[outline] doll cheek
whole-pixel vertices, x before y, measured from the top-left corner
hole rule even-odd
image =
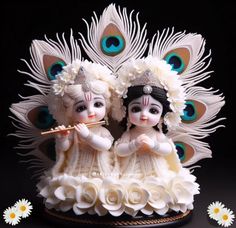
[[[105,116],[106,111],[105,108],[100,108],[96,110],[95,109],[96,119],[100,120],[104,118]]]
[[[154,117],[153,117],[149,119],[151,125],[152,123],[153,126],[158,124],[160,120],[160,116],[159,115]]]
[[[80,122],[85,122],[88,118],[87,112],[84,111],[84,112],[77,114],[75,119]]]
[[[132,113],[129,113],[129,118],[131,123],[137,123],[138,119],[139,121],[140,115]]]

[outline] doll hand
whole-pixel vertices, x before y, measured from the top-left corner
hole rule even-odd
[[[63,129],[67,128],[63,125],[61,125],[57,127],[56,126],[55,130],[59,130],[61,131],[57,133],[56,136],[58,139],[63,139],[67,138],[70,132],[71,131],[65,130],[63,132]]]
[[[155,144],[153,140],[146,135],[144,134],[141,135],[136,139],[136,141],[137,139],[136,144],[139,148],[143,147],[152,148],[150,149],[154,148]]]
[[[78,123],[75,127],[75,129],[81,138],[86,139],[89,135],[90,132],[86,125],[83,123],[79,124]]]

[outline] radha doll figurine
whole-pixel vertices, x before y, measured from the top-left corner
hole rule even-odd
[[[159,214],[163,215],[170,209],[177,211],[185,211],[192,208],[193,199],[193,195],[198,193],[198,185],[195,181],[195,177],[190,174],[189,170],[182,168],[175,146],[172,140],[166,136],[168,128],[172,128],[177,127],[181,119],[185,105],[185,93],[180,81],[175,71],[171,71],[171,66],[164,61],[148,56],[147,58],[132,60],[124,65],[119,72],[119,85],[117,91],[122,97],[123,105],[126,109],[127,129],[116,143],[114,149],[116,154],[119,158],[120,172],[120,179],[133,181],[139,181],[146,191],[152,182],[158,188],[161,184],[168,196],[158,197],[157,202],[153,201],[155,193],[152,197],[152,190],[148,191],[150,195],[149,201],[141,211],[146,214],[152,214],[154,210]],[[176,180],[180,181],[183,187],[182,192],[176,194],[175,189],[170,189],[171,184]],[[133,210],[131,215],[138,213]]]

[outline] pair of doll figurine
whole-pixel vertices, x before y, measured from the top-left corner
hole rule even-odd
[[[123,212],[134,216],[140,211],[145,214],[149,215],[155,212],[162,215],[171,210],[184,212],[188,209],[192,209],[193,196],[198,193],[198,185],[195,181],[195,177],[190,174],[189,170],[182,167],[174,143],[165,134],[169,129],[173,129],[180,123],[185,105],[185,96],[184,89],[177,73],[163,60],[150,56],[140,59],[132,59],[123,65],[115,77],[108,68],[99,64],[86,61],[77,60],[64,67],[53,82],[52,89],[48,97],[49,110],[60,125],[56,128],[62,131],[56,134],[56,161],[54,166],[42,179],[38,186],[40,193],[45,199],[45,205],[49,208],[54,208],[58,210],[67,211],[73,208],[76,215],[85,213],[103,215],[109,213],[115,216],[120,216]],[[107,118],[109,113],[112,119],[123,122],[125,130],[119,139],[114,142],[112,132],[120,130],[114,127],[110,133],[104,126],[98,124],[88,127],[87,124],[96,123]],[[75,126],[73,131],[64,130],[67,125]]]
[[[36,89],[39,94],[23,98],[21,102],[14,104],[10,108],[13,114],[17,129],[15,136],[22,138],[18,148],[31,150],[21,154],[25,157],[29,156],[30,168],[35,168],[37,173],[41,175],[42,171],[46,170],[37,186],[47,208],[53,208],[60,211],[73,210],[76,215],[87,213],[91,214],[120,216],[124,213],[134,216],[139,212],[148,215],[155,213],[165,216],[169,211],[184,212],[193,209],[193,199],[199,188],[195,178],[186,167],[194,164],[201,159],[210,158],[212,153],[207,143],[202,141],[219,127],[218,122],[224,118],[215,118],[224,104],[224,97],[216,91],[202,87],[198,84],[210,77],[211,71],[205,71],[211,62],[207,60],[211,55],[204,56],[205,48],[205,41],[202,36],[194,33],[176,32],[168,28],[156,33],[149,43],[146,37],[145,25],[141,27],[137,16],[133,19],[133,11],[128,15],[126,8],[121,8],[111,4],[106,8],[101,16],[94,15],[91,25],[87,24],[87,36],[80,36],[81,48],[71,32],[68,44],[63,34],[61,40],[57,34],[57,42],[46,38],[46,41],[34,40],[30,49],[31,58],[30,62],[25,61],[30,72],[20,71],[33,79],[28,85]],[[55,135],[41,135],[41,131],[46,131],[56,126],[60,132]],[[101,125],[100,120],[114,121],[107,129]],[[82,60],[81,52],[82,48],[92,62]],[[56,161],[51,157],[56,149]],[[69,131],[65,128],[70,125],[74,128]],[[125,128],[121,133],[120,121]],[[148,45],[148,56],[144,55]]]

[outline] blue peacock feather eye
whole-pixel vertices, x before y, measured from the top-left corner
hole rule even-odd
[[[57,75],[63,70],[63,66],[65,66],[65,63],[62,61],[58,61],[54,63],[48,68],[47,74],[50,80],[55,80]]]
[[[185,115],[181,116],[182,120],[187,122],[191,121],[195,121],[197,118],[197,113],[195,105],[193,101],[186,101],[185,105],[186,105],[185,109],[184,110],[184,114]]]
[[[111,35],[109,36],[104,36],[101,41],[101,47],[103,52],[108,55],[116,55],[120,53],[124,49],[125,45],[125,43],[122,36],[120,35]]]
[[[36,125],[34,126],[40,129],[48,129],[52,127],[54,125],[55,121],[52,116],[49,112],[48,107],[46,106],[43,106],[39,107],[36,113],[36,117],[35,115],[34,120],[33,124]]]
[[[183,162],[184,161],[186,157],[185,154],[186,148],[184,144],[180,142],[176,142],[175,145],[177,152],[178,155],[181,162]]]
[[[167,56],[163,59],[167,60],[165,61],[172,66],[172,70],[179,72],[177,73],[182,73],[185,67],[185,64],[182,58],[177,54],[173,52],[174,53],[167,54]]]

